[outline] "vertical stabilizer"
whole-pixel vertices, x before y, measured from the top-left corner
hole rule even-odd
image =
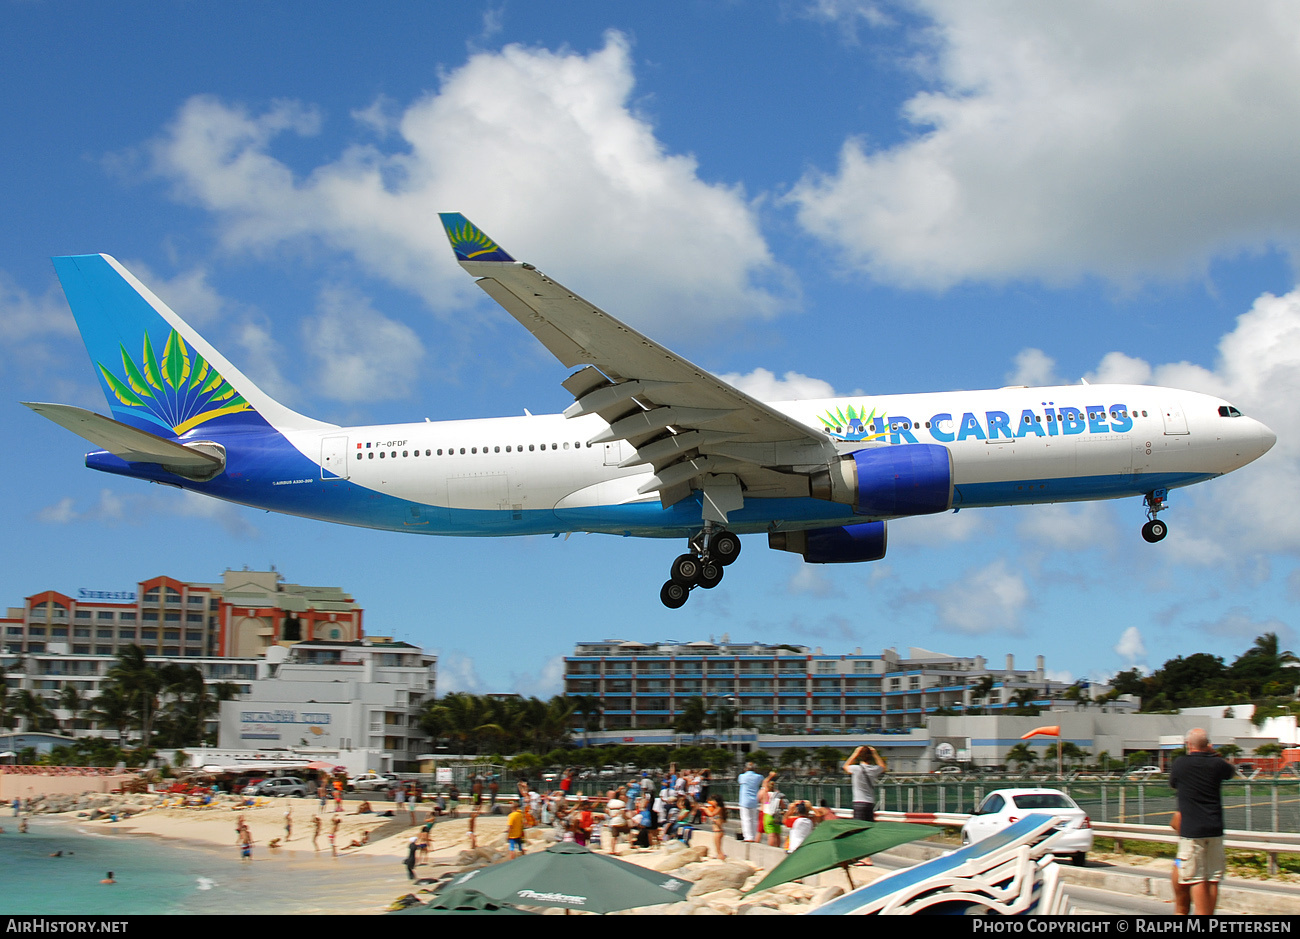
[[[225,429],[265,429],[268,425],[280,430],[323,428],[330,426],[292,411],[265,394],[112,257],[100,254],[53,258],[53,263],[114,417],[123,423],[154,434],[179,437],[196,430],[205,435]]]

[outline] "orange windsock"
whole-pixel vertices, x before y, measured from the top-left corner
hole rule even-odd
[[[1060,737],[1060,725],[1050,725],[1033,729],[1026,734],[1022,735],[1020,739],[1024,740],[1039,735]]]

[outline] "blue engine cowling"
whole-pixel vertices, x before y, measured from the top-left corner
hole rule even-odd
[[[810,478],[810,493],[813,497],[853,506],[855,513],[880,518],[891,518],[938,513],[951,509],[953,493],[952,457],[947,447],[931,444],[903,444],[859,450],[845,456]]]
[[[851,525],[802,531],[769,532],[769,548],[801,554],[807,563],[841,563],[875,561],[884,558],[887,548],[886,522],[874,521]]]

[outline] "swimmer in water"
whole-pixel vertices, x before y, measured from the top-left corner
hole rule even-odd
[[[108,871],[106,877],[99,882],[102,884],[115,884],[116,880],[114,879],[114,875],[112,871]]]

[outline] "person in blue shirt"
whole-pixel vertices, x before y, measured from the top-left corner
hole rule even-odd
[[[754,762],[747,762],[745,771],[738,776],[739,792],[739,807],[743,839],[748,842],[756,842],[758,838],[758,817],[759,811],[758,794],[764,778],[754,770]]]

